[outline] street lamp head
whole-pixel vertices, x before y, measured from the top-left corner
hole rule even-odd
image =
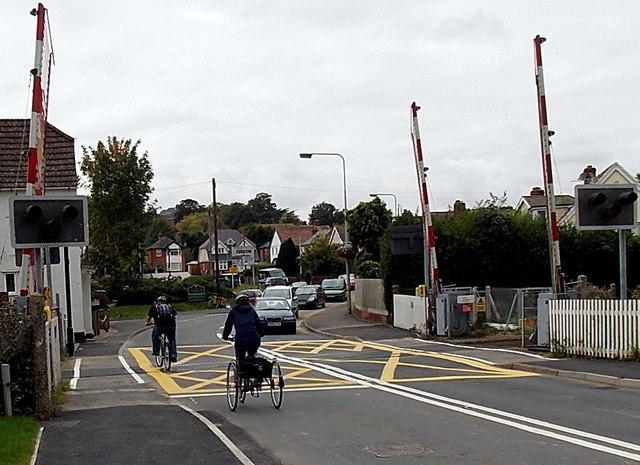
[[[369,196],[372,197],[378,197],[378,194],[372,193],[370,193]]]
[[[301,153],[300,152],[299,157],[303,159],[308,159],[312,158],[313,154],[314,153]]]

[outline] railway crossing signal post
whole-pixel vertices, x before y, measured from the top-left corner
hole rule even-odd
[[[64,267],[66,290],[67,324],[67,343],[69,355],[72,356],[74,351],[74,334],[72,321],[70,279],[68,247],[87,246],[89,241],[88,230],[88,213],[87,198],[83,196],[11,196],[9,200],[9,208],[11,243],[15,249],[36,249],[36,261],[39,262],[42,255],[39,251],[43,248],[64,247]],[[40,283],[38,291],[42,289],[40,276],[42,269],[40,263],[36,263],[36,278]]]
[[[590,184],[586,185],[576,185],[575,193],[576,230],[618,230],[619,240],[619,249],[620,291],[619,295],[620,299],[625,299],[627,295],[626,250],[626,231],[637,227],[637,205],[638,195],[636,187],[632,184],[598,185]]]

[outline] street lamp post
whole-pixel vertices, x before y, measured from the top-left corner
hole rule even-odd
[[[397,198],[395,194],[391,193],[370,193],[369,195],[370,197],[387,196],[392,196],[394,199],[394,216],[399,216],[397,205]]]
[[[348,232],[348,227],[347,216],[348,212],[347,201],[346,167],[345,159],[340,153],[319,153],[315,152],[313,153],[300,153],[299,156],[304,159],[310,159],[314,156],[337,156],[342,160],[343,176],[344,215],[344,227],[345,231],[344,238],[345,239],[344,243],[345,247],[350,247]],[[350,275],[349,258],[345,256],[346,285],[347,291],[347,299],[348,313],[352,313],[350,285],[351,280]]]

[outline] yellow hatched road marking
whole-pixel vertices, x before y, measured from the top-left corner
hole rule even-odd
[[[381,366],[380,379],[392,383],[510,378],[540,376],[536,374],[498,367],[478,360],[435,352],[386,346],[374,343],[344,340],[335,340],[315,341],[293,341],[264,343],[264,347],[281,354],[304,354],[303,359],[312,362],[321,362],[339,364],[369,364]],[[167,373],[156,367],[149,357],[150,348],[130,348],[129,350],[140,367],[157,381],[168,394],[221,393],[226,389],[226,361],[233,360],[233,347],[227,343],[222,345],[201,345],[179,346],[180,361],[174,365],[176,370]],[[289,365],[282,365],[283,375],[289,387],[306,389],[353,385],[354,382],[329,376],[318,378],[318,372],[311,368]],[[361,358],[351,359],[320,358],[316,356],[329,352],[363,353],[366,348],[374,352],[366,359]],[[214,368],[200,369],[189,367],[190,362],[204,361],[224,362],[224,368]],[[441,366],[429,363],[427,359],[445,361],[455,366]],[[425,376],[425,371],[434,372],[429,376]]]

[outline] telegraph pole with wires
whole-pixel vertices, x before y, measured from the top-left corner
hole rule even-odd
[[[550,149],[551,145],[550,137],[555,133],[548,129],[547,108],[543,73],[541,45],[546,39],[538,35],[534,39],[535,71],[536,84],[538,97],[538,107],[540,139],[542,158],[543,177],[545,186],[547,219],[548,236],[550,249],[552,290],[554,294],[564,293],[564,278],[561,267],[559,240],[559,233],[554,190]]]
[[[425,257],[425,261],[428,262],[428,274],[427,271],[427,263],[425,263],[425,282],[428,286],[430,292],[428,298],[430,308],[427,314],[427,324],[431,323],[437,295],[441,292],[441,285],[436,256],[435,241],[435,235],[430,210],[426,178],[426,169],[424,166],[417,112],[420,108],[414,101],[411,106],[411,115],[412,119],[411,132],[416,164],[418,181],[421,198],[421,203],[423,218],[423,230]]]

